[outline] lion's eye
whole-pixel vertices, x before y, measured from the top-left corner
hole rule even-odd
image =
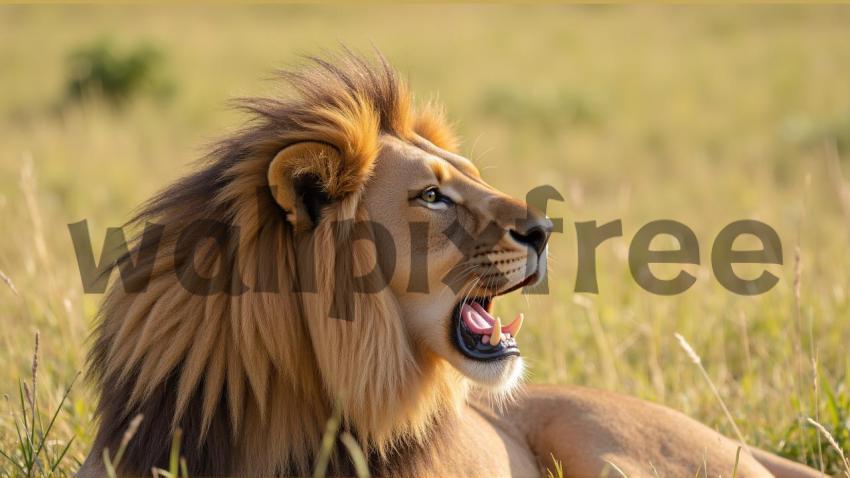
[[[420,194],[420,198],[427,203],[435,203],[439,201],[441,195],[436,187],[432,187],[422,191]]]
[[[439,188],[436,186],[430,186],[421,191],[416,197],[428,207],[432,209],[444,209],[453,204],[453,201],[446,195],[440,192]]]

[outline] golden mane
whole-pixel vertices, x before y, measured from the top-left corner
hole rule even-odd
[[[239,103],[254,116],[243,131],[219,143],[198,171],[176,182],[148,202],[131,223],[140,227],[149,221],[164,226],[162,238],[150,261],[151,277],[144,293],[127,293],[118,280],[113,284],[100,311],[90,358],[91,375],[100,391],[98,410],[101,425],[92,453],[116,449],[129,422],[140,412],[145,417],[123,460],[124,473],[145,474],[165,460],[173,431],[181,427],[190,470],[199,475],[226,474],[233,469],[256,475],[308,473],[318,449],[325,424],[339,401],[344,427],[355,435],[371,460],[380,460],[426,438],[436,420],[449,419],[465,398],[465,382],[444,362],[426,357],[407,340],[396,299],[386,290],[372,294],[354,293],[353,270],[376,263],[374,246],[352,239],[352,220],[366,219],[358,201],[379,150],[379,134],[390,134],[408,140],[419,134],[442,148],[453,149],[456,143],[439,110],[430,105],[416,114],[407,88],[381,56],[374,65],[347,51],[333,63],[314,58],[305,70],[281,73],[296,94],[289,99],[249,99]],[[330,200],[313,232],[295,231],[270,195],[267,178],[270,161],[283,148],[305,140],[326,143],[340,152],[340,160],[322,170],[323,192]],[[144,267],[144,252],[154,246],[138,240],[132,253],[122,259]],[[328,317],[336,293],[353,299],[338,304],[348,321]],[[124,277],[124,282],[143,279],[143,267],[136,267],[136,276]],[[339,455],[332,464],[343,468]],[[294,177],[304,172],[294,167]]]

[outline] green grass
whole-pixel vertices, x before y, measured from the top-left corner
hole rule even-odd
[[[850,155],[850,43],[846,40],[850,9],[844,6],[724,7],[400,6],[157,6],[1,6],[0,17],[0,271],[0,393],[10,396],[0,416],[0,449],[13,459],[0,461],[0,477],[30,473],[13,465],[32,462],[34,474],[48,474],[25,448],[44,444],[53,460],[70,443],[53,474],[70,476],[84,458],[92,439],[93,392],[80,380],[62,397],[84,364],[87,334],[100,297],[83,295],[66,224],[88,218],[98,255],[105,227],[123,224],[135,206],[188,169],[209,142],[238,126],[243,117],[225,107],[229,97],[275,93],[272,69],[297,63],[300,54],[334,50],[340,41],[362,51],[377,46],[408,76],[421,101],[438,94],[465,140],[463,151],[477,162],[490,183],[518,197],[539,184],[553,184],[567,200],[552,204],[549,215],[565,218],[565,231],[552,239],[550,295],[505,298],[496,307],[507,313],[521,308],[528,318],[521,341],[533,381],[602,387],[664,403],[734,437],[733,421],[749,443],[839,474],[847,471],[838,452],[807,419],[818,421],[846,454],[850,448],[850,255],[850,185],[839,176]],[[116,107],[95,97],[64,105],[71,52],[109,38],[123,52],[148,44],[162,52],[161,72],[173,85],[168,101],[143,95]],[[785,264],[769,268],[782,279],[772,291],[756,297],[737,296],[719,286],[710,269],[710,248],[715,235],[727,224],[742,217],[762,220],[776,229],[783,243]],[[685,294],[665,298],[645,292],[631,279],[627,262],[629,239],[648,221],[665,218],[681,220],[698,234],[702,264],[685,268],[699,279]],[[598,250],[599,295],[574,295],[576,240],[573,221],[623,219],[624,237],[606,242]],[[36,422],[26,399],[19,403],[22,383],[31,383],[34,332],[40,333]],[[689,341],[733,419],[729,421],[702,373],[676,343],[676,331]],[[59,411],[48,433],[18,437],[15,429],[45,421]],[[758,274],[758,268],[741,266],[741,274]],[[656,267],[658,275],[675,273],[672,267]]]

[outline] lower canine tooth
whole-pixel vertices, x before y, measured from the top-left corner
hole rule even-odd
[[[511,336],[516,337],[523,323],[524,319],[524,314],[520,313],[512,323],[505,326],[503,332],[510,333]]]
[[[495,323],[493,327],[492,335],[490,337],[490,344],[494,346],[499,344],[501,340],[501,334],[502,336],[501,327],[502,327],[501,323],[501,319],[497,317]]]

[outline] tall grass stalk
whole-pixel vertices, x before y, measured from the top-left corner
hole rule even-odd
[[[313,478],[324,478],[327,474],[327,469],[333,454],[337,437],[346,449],[354,467],[355,475],[359,478],[365,478],[370,476],[368,465],[368,461],[365,454],[352,434],[347,431],[340,432],[340,428],[342,420],[342,403],[336,402],[332,416],[327,420],[325,429],[320,446],[319,452],[314,463]]]
[[[850,464],[844,452],[837,442],[832,434],[821,424],[811,418],[807,418],[808,423],[815,427],[822,436],[828,441],[830,445],[839,455],[844,467],[844,473],[847,478],[850,478]]]
[[[7,276],[1,269],[0,272],[0,280],[2,280],[16,297],[20,295],[14,283],[9,276]]]
[[[169,455],[169,466],[168,470],[161,469],[155,467],[151,470],[153,478],[189,478],[187,467],[185,461],[180,454],[180,448],[182,441],[182,430],[178,428],[173,432],[171,447]]]
[[[334,444],[339,428],[341,420],[341,407],[338,402],[335,406],[333,415],[328,419],[321,443],[319,452],[314,463],[313,478],[321,478],[325,476],[330,458],[333,452]]]
[[[368,467],[368,463],[365,455],[355,438],[348,432],[342,432],[339,438],[346,448],[352,460],[354,467],[356,476],[359,478],[368,478],[370,475]]]
[[[717,388],[704,367],[700,357],[681,334],[675,333],[675,337],[692,362],[697,366],[701,373],[721,407],[737,438],[741,444],[749,453],[749,448],[744,437],[731,414]]]
[[[119,466],[123,458],[123,456],[129,443],[135,435],[144,418],[143,414],[138,414],[133,418],[123,436],[118,449],[114,457],[110,457],[108,448],[103,449],[103,460],[105,469],[109,478],[117,478],[117,474],[116,470]]]

